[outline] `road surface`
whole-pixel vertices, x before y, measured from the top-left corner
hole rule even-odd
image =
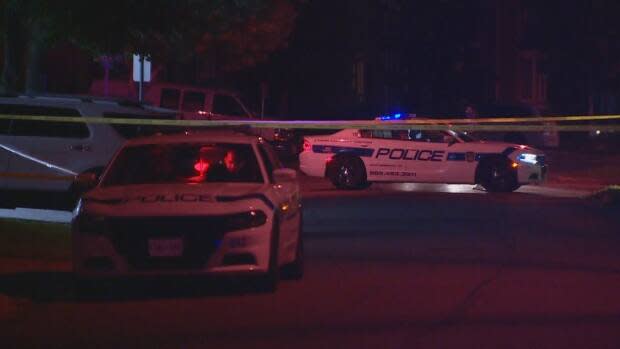
[[[616,208],[601,208],[596,202],[580,198],[584,192],[564,189],[524,188],[517,193],[492,195],[464,186],[438,188],[374,186],[367,190],[344,193],[332,189],[326,182],[317,181],[304,190],[307,275],[299,282],[283,282],[275,294],[265,294],[237,282],[199,282],[195,280],[167,280],[161,283],[132,283],[111,289],[109,294],[84,300],[75,297],[68,261],[51,264],[12,260],[13,269],[0,274],[0,294],[11,296],[13,311],[0,322],[0,337],[5,348],[356,348],[616,348],[620,346],[620,217]]]

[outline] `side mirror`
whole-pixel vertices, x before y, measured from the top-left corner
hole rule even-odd
[[[83,173],[76,176],[74,180],[74,184],[76,188],[82,192],[87,191],[94,188],[98,183],[99,179],[97,175],[94,173],[86,172],[88,173]]]
[[[294,181],[297,177],[297,173],[295,170],[288,168],[281,168],[273,171],[273,176],[276,183],[287,182]]]

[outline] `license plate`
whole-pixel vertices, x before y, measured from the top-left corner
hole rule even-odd
[[[174,238],[170,239],[148,239],[148,249],[150,257],[178,257],[183,255],[183,240],[180,238]]]

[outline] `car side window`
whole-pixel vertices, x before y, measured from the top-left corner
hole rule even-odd
[[[172,88],[164,88],[161,90],[160,103],[160,107],[169,109],[178,110],[180,102],[180,90]]]
[[[454,138],[448,134],[441,131],[429,130],[418,130],[412,129],[408,131],[408,137],[413,141],[421,142],[440,143],[447,143],[451,142]]]
[[[372,133],[372,138],[389,139],[393,138],[392,137],[392,131],[390,130],[372,130],[371,135]]]
[[[188,112],[196,112],[204,110],[205,98],[205,94],[201,92],[193,91],[185,91],[183,99],[183,103],[182,110]]]
[[[222,115],[241,116],[247,116],[245,111],[236,99],[232,96],[219,94],[215,94],[213,98],[213,113]]]
[[[122,137],[126,139],[130,139],[134,138],[147,136],[155,134],[162,131],[163,127],[152,125],[142,125],[120,124],[110,124],[113,129]],[[103,115],[104,118],[124,118],[147,119],[153,119],[155,115],[149,114],[134,114],[119,112],[104,112]]]
[[[85,123],[73,122],[55,122],[32,120],[13,120],[10,126],[10,134],[16,136],[29,136],[42,137],[65,138],[87,138],[91,135],[88,128]],[[2,105],[0,108],[0,113],[7,114],[18,115],[47,116],[51,117],[58,116],[79,117],[80,113],[75,109],[40,106],[18,105]]]
[[[359,133],[359,137],[364,138],[373,138],[372,135],[372,131],[370,130],[360,130]]]
[[[360,130],[360,137],[365,138],[376,138],[380,139],[399,140],[409,140],[408,134],[407,130]]]

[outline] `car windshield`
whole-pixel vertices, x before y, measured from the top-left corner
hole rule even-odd
[[[213,182],[262,182],[263,178],[253,149],[250,144],[198,143],[177,143],[173,144],[154,144],[126,147],[118,156],[103,180],[102,185],[107,187],[112,186],[143,184],[162,184],[166,183],[195,184]]]

